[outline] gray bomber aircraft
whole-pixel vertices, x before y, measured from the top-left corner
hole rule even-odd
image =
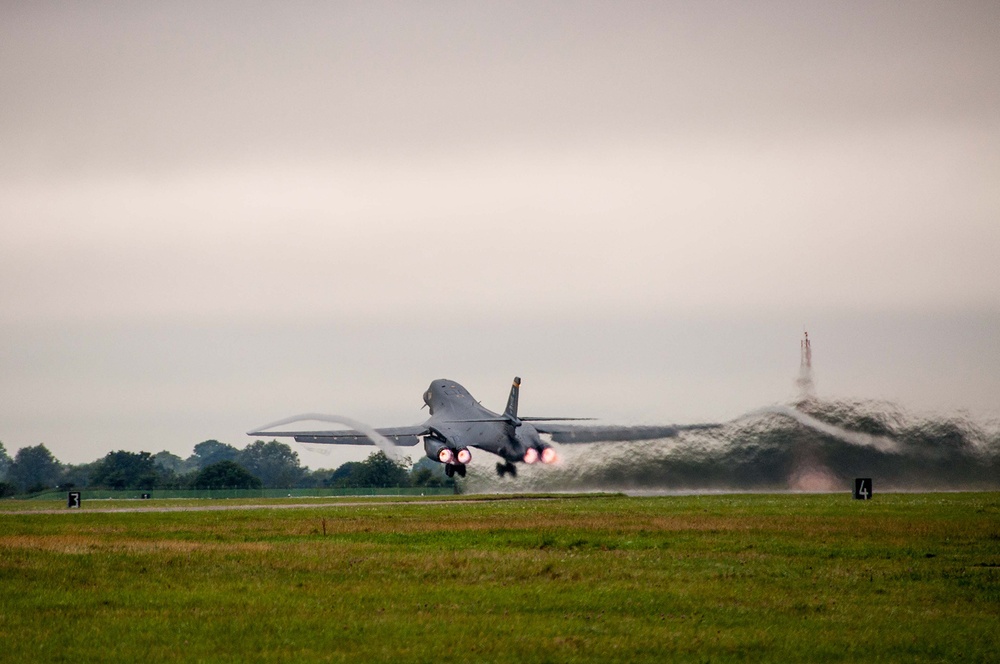
[[[499,456],[504,461],[496,465],[497,475],[517,475],[516,463],[554,463],[558,458],[555,448],[540,437],[547,434],[554,442],[569,443],[666,438],[675,436],[682,430],[713,428],[720,425],[654,426],[627,427],[563,425],[556,422],[588,420],[593,418],[541,417],[522,417],[518,415],[519,378],[515,376],[504,411],[501,415],[484,408],[463,386],[452,380],[440,379],[433,381],[422,396],[431,417],[421,425],[379,428],[368,431],[357,429],[321,431],[269,431],[265,429],[305,420],[330,419],[337,422],[340,418],[311,414],[291,417],[249,432],[249,436],[288,436],[301,443],[325,444],[374,445],[373,433],[386,438],[398,446],[415,446],[422,439],[426,455],[432,460],[445,464],[445,472],[450,478],[456,474],[463,477],[472,456],[469,448],[477,448]]]

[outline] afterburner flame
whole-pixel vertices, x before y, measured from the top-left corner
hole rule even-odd
[[[463,448],[458,451],[457,456],[458,462],[462,464],[466,464],[470,462],[472,457],[471,452],[467,448]]]
[[[530,464],[534,463],[539,459],[538,451],[534,448],[529,448],[525,453],[523,459],[525,463]]]
[[[554,448],[549,447],[544,449],[541,453],[541,458],[542,462],[547,464],[554,463],[557,459],[557,454]]]
[[[441,449],[438,454],[438,460],[442,463],[451,463],[454,458],[454,454],[451,449],[447,448]]]

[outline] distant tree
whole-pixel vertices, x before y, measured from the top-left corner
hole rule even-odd
[[[354,485],[348,483],[357,471],[357,469],[361,466],[361,462],[355,462],[346,462],[333,471],[327,479],[322,483],[326,486],[331,487],[345,487]]]
[[[186,461],[177,455],[165,450],[153,455],[155,465],[163,470],[179,474],[186,472],[190,469]]]
[[[234,447],[216,440],[206,440],[194,446],[194,453],[187,461],[195,468],[199,470],[203,469],[208,466],[226,460],[235,461],[241,452]]]
[[[197,473],[192,464],[175,454],[165,450],[153,455],[154,463],[157,473],[157,483],[155,488],[162,489],[187,488]]]
[[[90,478],[90,484],[94,486],[102,486],[113,489],[150,489],[156,486],[158,478],[157,470],[153,455],[147,452],[136,453],[125,451],[118,451],[110,453],[98,462]]]
[[[36,446],[22,448],[17,452],[8,472],[9,480],[18,487],[19,491],[33,492],[57,486],[61,473],[61,464],[42,443]]]
[[[454,479],[446,476],[443,464],[437,462],[425,456],[412,467],[411,474],[411,485],[417,487],[441,487],[454,485]]]
[[[3,498],[15,495],[17,492],[17,487],[13,483],[2,481],[4,482],[0,482],[0,498]]]
[[[386,456],[384,452],[379,451],[372,454],[364,461],[351,466],[347,472],[334,479],[338,474],[340,470],[336,471],[331,479],[334,486],[345,487],[371,487],[375,488],[388,487],[405,487],[410,485],[410,478],[407,465],[393,461]]]
[[[1,440],[0,442],[0,481],[6,480],[9,469],[12,463],[12,459],[9,456]]]
[[[303,474],[299,480],[295,483],[295,488],[316,488],[329,486],[328,482],[331,475],[334,471],[331,469],[323,469],[311,470],[308,468],[303,468]]]
[[[203,468],[196,476],[192,484],[193,488],[200,489],[262,489],[262,481],[250,473],[244,467],[233,461],[225,460]]]
[[[89,486],[91,481],[91,477],[96,471],[102,462],[102,459],[85,464],[65,465],[59,481],[59,487],[74,488],[83,488]]]
[[[287,445],[277,441],[265,442],[258,440],[246,447],[237,458],[238,462],[254,475],[261,479],[265,487],[278,488],[292,487],[301,479],[306,471],[299,464],[298,454]]]
[[[416,487],[441,487],[441,481],[435,478],[431,470],[427,468],[420,468],[414,470],[411,474],[411,484]]]

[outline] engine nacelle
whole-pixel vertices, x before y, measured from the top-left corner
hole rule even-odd
[[[534,427],[528,426],[521,426],[516,429],[514,436],[521,455],[521,460],[525,463],[532,464],[538,461],[542,458],[542,454],[547,445],[543,443]]]
[[[452,464],[455,460],[455,451],[448,446],[447,442],[434,436],[426,436],[424,440],[425,454],[430,458],[435,461],[446,464]]]
[[[459,464],[467,464],[471,461],[472,455],[468,448],[462,448],[457,451],[455,457]]]
[[[550,464],[555,462],[559,459],[556,450],[552,447],[544,443],[541,443],[536,446],[529,447],[524,453],[523,460],[525,463],[530,464],[540,461],[546,464]]]

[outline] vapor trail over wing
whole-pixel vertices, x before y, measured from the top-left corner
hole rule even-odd
[[[256,428],[247,434],[252,436],[275,437],[293,437],[295,442],[321,444],[364,445],[376,445],[388,454],[393,454],[396,446],[414,446],[420,442],[419,437],[430,433],[428,429],[422,425],[399,427],[375,428],[362,422],[341,416],[313,413],[306,413],[285,418]],[[330,422],[351,427],[351,429],[316,431],[269,431],[273,428],[304,421]]]
[[[867,447],[872,447],[880,452],[894,454],[901,453],[902,447],[898,441],[885,436],[879,436],[857,431],[851,431],[828,423],[818,419],[796,408],[780,405],[763,408],[744,415],[739,420],[765,414],[772,414],[787,417],[819,432],[856,446]]]

